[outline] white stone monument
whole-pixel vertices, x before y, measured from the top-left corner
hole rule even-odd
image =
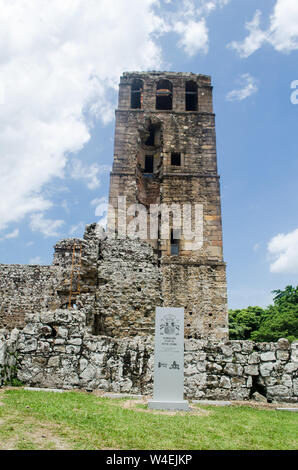
[[[148,401],[148,406],[150,409],[189,410],[188,402],[184,398],[184,308],[160,307],[156,307],[155,334],[154,373],[154,381],[153,400]]]

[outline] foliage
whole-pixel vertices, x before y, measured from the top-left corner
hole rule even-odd
[[[229,315],[229,321],[230,339],[238,339],[245,340],[250,339],[251,333],[256,330],[260,327],[261,321],[265,314],[263,309],[260,307],[250,307],[243,309],[230,310]]]
[[[21,381],[17,378],[18,366],[19,360],[18,356],[16,352],[7,352],[8,360],[6,364],[0,365],[0,386],[5,385],[3,386],[7,386],[9,385],[17,387],[17,386],[21,386],[23,385]]]
[[[249,307],[245,309],[229,310],[229,319],[230,339],[242,340],[265,341],[276,341],[280,338],[286,338],[290,341],[298,340],[298,287],[286,286],[285,290],[273,290],[274,295],[273,304],[264,309],[260,307]]]

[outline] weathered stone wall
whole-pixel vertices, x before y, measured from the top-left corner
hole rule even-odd
[[[185,307],[185,336],[189,338],[198,338],[223,339],[228,337],[226,304],[225,263],[203,260],[199,262],[190,258],[183,262],[180,257],[159,257],[157,252],[147,243],[139,240],[107,238],[102,232],[98,234],[96,224],[87,225],[83,239],[65,239],[58,242],[55,246],[53,265],[49,266],[0,265],[0,328],[23,328],[25,314],[60,308],[67,309],[69,305],[70,291],[80,293],[71,298],[71,303],[84,310],[87,316],[87,324],[91,332],[96,335],[105,335],[121,338],[154,333],[155,306],[168,306]],[[74,256],[74,268],[79,268],[79,273],[75,270],[71,275],[73,254]]]
[[[103,233],[97,232],[96,224],[87,225],[83,239],[64,239],[56,244],[53,263],[51,266],[0,265],[0,328],[24,328],[25,313],[36,313],[42,311],[52,311],[58,308],[68,309],[70,300],[79,310],[83,309],[87,317],[87,326],[94,335],[102,334],[119,337],[151,334],[154,329],[155,307],[163,305],[162,288],[162,275],[158,262],[158,257],[151,246],[139,240],[106,238]],[[79,292],[70,298],[70,292]],[[72,274],[72,263],[74,268]]]
[[[0,327],[11,329],[24,326],[25,313],[36,312],[43,310],[54,310],[58,308],[68,308],[71,285],[71,277],[73,250],[74,244],[76,253],[75,264],[79,259],[79,248],[81,244],[81,263],[79,276],[80,294],[77,298],[77,302],[81,302],[85,307],[89,305],[91,310],[94,303],[97,280],[99,241],[98,235],[95,231],[95,223],[87,226],[83,239],[68,239],[62,240],[55,245],[53,264],[49,266],[33,265],[0,265]],[[72,278],[72,290],[76,292],[78,285],[78,276],[76,272]]]
[[[199,263],[195,261],[182,262],[178,256],[176,261],[169,258],[163,258],[161,263],[162,279],[162,289],[164,306],[171,306],[184,307],[185,315],[185,338],[191,338],[202,339],[207,338],[215,340],[223,340],[228,338],[228,314],[226,309],[227,299],[226,289],[225,264],[216,262]]]
[[[196,82],[198,86],[198,112],[212,113],[212,96],[211,77],[206,75],[189,73],[175,72],[126,72],[122,75],[119,88],[119,98],[118,109],[129,109],[131,103],[130,98],[131,82],[136,78],[143,80],[144,89],[143,98],[143,108],[154,111],[156,102],[156,86],[159,79],[167,79],[171,81],[173,85],[173,110],[176,112],[185,112],[185,83],[188,79]]]
[[[126,337],[154,333],[155,306],[163,306],[161,288],[161,272],[158,265],[158,259],[151,246],[146,243],[137,240],[121,239],[115,240],[107,239],[101,242],[101,257],[98,267],[98,283],[96,291],[96,313],[95,322],[100,325],[96,333],[116,337]]]
[[[26,318],[27,324],[23,330],[0,330],[0,365],[13,361],[17,362],[19,380],[30,386],[69,389],[73,388],[96,389],[108,391],[152,394],[153,386],[153,337],[117,338],[91,335],[86,326],[86,315],[82,310],[59,310],[34,314],[28,314]],[[190,339],[185,341],[185,394],[187,398],[205,399],[248,400],[256,390],[267,397],[268,401],[297,403],[298,399],[298,342],[290,343],[282,338],[276,343],[255,343],[247,341],[235,341],[219,342]]]
[[[55,289],[60,279],[60,274],[59,270],[52,266],[7,265],[0,265],[0,326],[11,329],[15,327],[22,327],[24,324],[24,317],[27,312],[32,312],[59,307],[59,303],[57,293]]]
[[[185,307],[186,319],[186,336],[198,338],[228,339],[228,323],[225,264],[223,260],[221,207],[219,178],[217,167],[215,116],[213,112],[211,80],[209,76],[189,73],[159,72],[132,72],[123,74],[120,80],[118,108],[116,112],[113,168],[110,181],[109,204],[115,209],[108,212],[108,228],[121,231],[127,227],[117,226],[120,219],[118,212],[118,197],[126,198],[126,205],[141,204],[149,211],[150,204],[163,205],[169,208],[173,204],[179,207],[184,221],[183,204],[192,205],[191,223],[193,231],[195,224],[195,204],[203,206],[203,219],[199,221],[203,234],[203,244],[195,247],[184,237],[183,230],[179,241],[179,254],[171,252],[171,238],[162,236],[159,222],[159,233],[154,237],[150,231],[149,216],[147,223],[147,234],[143,238],[157,251],[160,261],[162,276],[162,294],[165,306]],[[172,86],[172,109],[156,109],[156,91],[160,80],[170,81]],[[198,104],[197,109],[189,111],[186,106],[186,84],[190,81],[197,84]],[[131,104],[131,88],[135,80],[141,80],[143,85],[141,107],[137,110]],[[180,165],[172,164],[172,153],[180,154]],[[153,160],[153,166],[151,170],[146,169],[145,160],[149,155]],[[169,215],[169,223],[171,230],[174,223]]]

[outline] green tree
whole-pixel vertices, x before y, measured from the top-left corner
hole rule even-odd
[[[275,295],[273,300],[274,304],[269,306],[265,309],[258,307],[250,307],[243,309],[229,310],[230,339],[249,339],[255,341],[276,341],[282,337],[286,338],[290,341],[298,340],[298,286],[294,287],[289,285],[283,290],[274,290],[273,292]]]
[[[252,333],[251,339],[255,341],[276,341],[282,337],[286,338],[290,341],[298,340],[298,286],[295,287],[291,286],[286,286],[285,290],[275,290],[274,305],[269,306],[258,330]]]
[[[265,314],[264,310],[260,307],[256,306],[249,306],[248,308],[244,309],[229,310],[229,327],[230,339],[246,340],[250,338],[252,332],[258,330],[261,322]]]
[[[272,293],[275,293],[274,302],[275,305],[282,305],[288,303],[286,304],[298,305],[298,286],[294,287],[290,285],[288,285],[283,291],[281,290],[273,290]]]

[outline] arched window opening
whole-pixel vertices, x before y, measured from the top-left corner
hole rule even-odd
[[[196,83],[192,81],[188,81],[187,83],[186,81],[185,92],[185,107],[186,111],[197,111],[198,107],[198,92],[197,85]]]
[[[156,109],[159,110],[171,110],[172,108],[172,93],[173,89],[172,84],[169,80],[165,80],[163,79],[158,82],[156,90]]]
[[[139,79],[135,79],[132,83],[131,88],[131,108],[134,109],[140,109],[142,108],[143,96],[143,81]]]

